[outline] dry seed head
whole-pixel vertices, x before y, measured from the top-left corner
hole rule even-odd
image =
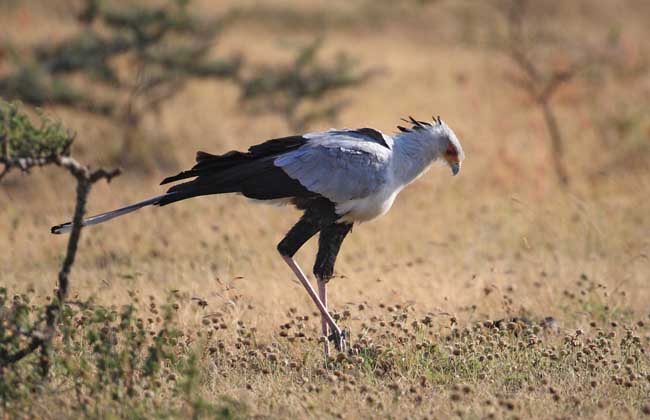
[[[500,400],[498,404],[507,410],[510,411],[514,410],[515,406],[515,405],[512,401],[506,400]]]

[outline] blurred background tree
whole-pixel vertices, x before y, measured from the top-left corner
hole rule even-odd
[[[241,57],[213,58],[210,53],[219,34],[233,18],[228,13],[218,18],[195,17],[190,11],[191,0],[169,0],[161,5],[135,4],[97,0],[86,0],[83,10],[77,15],[78,31],[60,42],[46,43],[33,47],[25,58],[13,52],[14,71],[0,79],[0,94],[9,99],[17,99],[34,106],[59,105],[89,112],[113,119],[122,128],[122,143],[116,159],[125,165],[139,161],[135,148],[138,142],[144,141],[141,129],[142,120],[148,115],[159,112],[163,104],[178,94],[189,80],[197,78],[224,79],[235,78],[242,64]]]
[[[585,73],[589,68],[603,63],[604,46],[594,47],[586,44],[583,40],[563,40],[561,45],[543,28],[530,29],[531,2],[527,0],[503,0],[496,3],[497,9],[502,15],[506,23],[504,38],[498,45],[510,58],[517,68],[516,74],[509,74],[510,81],[525,92],[542,113],[548,133],[550,155],[558,182],[563,186],[569,186],[570,175],[565,162],[567,143],[562,133],[559,120],[554,109],[552,100],[562,86],[581,74]],[[552,55],[562,55],[561,60],[551,59]]]
[[[237,54],[222,58],[213,56],[214,47],[221,32],[237,19],[238,12],[226,12],[212,19],[193,15],[191,0],[168,0],[162,3],[128,3],[105,0],[85,0],[83,8],[76,16],[77,26],[76,32],[60,41],[37,44],[22,55],[17,52],[20,46],[4,45],[12,64],[11,71],[0,77],[0,94],[8,99],[18,99],[32,106],[58,105],[105,117],[117,124],[121,132],[121,143],[111,160],[127,166],[145,165],[151,142],[142,129],[143,120],[150,115],[158,116],[163,106],[178,94],[190,80],[204,79],[235,82],[241,92],[240,99],[252,113],[270,113],[281,116],[293,132],[302,132],[314,123],[325,120],[334,121],[350,101],[336,97],[344,89],[365,83],[376,72],[357,70],[359,61],[342,52],[330,60],[319,60],[318,55],[324,40],[318,39],[299,49],[294,60],[287,65],[262,65],[245,70],[243,57]]]
[[[323,45],[323,39],[319,38],[299,49],[293,61],[285,65],[263,66],[253,69],[250,75],[239,79],[241,90],[240,100],[255,112],[276,114],[281,116],[293,132],[298,133],[304,132],[311,124],[322,120],[335,121],[340,113],[350,102],[345,99],[334,99],[335,94],[347,88],[360,85],[367,81],[378,72],[374,70],[361,71],[357,69],[357,61],[344,53],[339,53],[331,63],[319,60],[318,54]]]

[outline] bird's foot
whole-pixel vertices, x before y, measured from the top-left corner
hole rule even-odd
[[[334,343],[336,349],[340,352],[346,352],[347,339],[349,335],[348,330],[341,330],[337,328],[333,330],[332,334],[328,335],[328,340]]]

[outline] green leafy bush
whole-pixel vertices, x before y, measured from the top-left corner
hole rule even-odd
[[[60,123],[52,120],[43,114],[38,115],[40,120],[38,125],[34,125],[26,114],[20,113],[15,105],[4,101],[0,99],[0,164],[4,165],[0,175],[0,180],[11,168],[17,168],[27,172],[32,166],[38,166],[53,163],[61,156],[68,156],[70,147],[74,139],[74,134],[63,128]]]

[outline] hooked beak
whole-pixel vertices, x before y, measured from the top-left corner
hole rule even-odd
[[[452,172],[454,176],[458,174],[460,171],[461,166],[460,162],[450,162],[450,166],[452,170]]]

